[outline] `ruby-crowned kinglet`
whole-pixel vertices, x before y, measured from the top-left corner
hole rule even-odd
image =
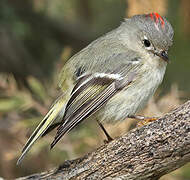
[[[153,13],[145,15],[137,15],[125,20],[119,27],[115,29],[94,41],[89,45],[71,58],[65,65],[61,73],[59,86],[64,94],[56,101],[42,121],[38,126],[29,139],[23,149],[22,154],[17,163],[19,163],[37,139],[43,135],[53,123],[56,119],[61,121],[55,138],[51,146],[52,147],[57,143],[64,134],[68,132],[85,119],[96,119],[101,123],[111,123],[121,121],[133,115],[146,104],[148,100],[154,93],[158,86],[162,81],[169,59],[167,53],[172,44],[173,38],[173,31],[172,27],[168,21],[157,13]]]

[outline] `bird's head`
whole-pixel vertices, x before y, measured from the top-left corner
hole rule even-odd
[[[167,62],[169,61],[168,55],[168,51],[171,46],[172,46],[173,42],[173,37],[174,33],[173,29],[171,25],[166,19],[165,17],[161,17],[158,13],[149,13],[151,14],[138,15],[131,17],[133,18],[126,19],[126,20],[121,26],[127,27],[128,35],[127,34],[128,40],[128,44],[134,49],[141,52],[147,52],[152,55],[160,57],[163,60]]]

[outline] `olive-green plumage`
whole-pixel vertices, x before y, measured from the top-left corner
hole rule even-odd
[[[168,59],[167,52],[172,44],[173,38],[173,29],[166,19],[153,13],[148,15],[138,15],[126,20],[116,29],[97,39],[88,46],[72,57],[68,61],[63,68],[60,77],[59,86],[63,94],[55,103],[31,136],[23,149],[22,154],[18,162],[19,163],[37,139],[43,135],[53,122],[57,119],[61,121],[55,139],[51,145],[52,148],[68,130],[69,131],[84,119],[96,119],[100,122],[114,123],[125,119],[129,116],[134,114],[145,105],[148,100],[154,93],[158,86],[162,81],[165,71]]]

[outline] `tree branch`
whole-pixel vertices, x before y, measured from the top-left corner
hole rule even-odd
[[[33,179],[101,179],[112,179],[117,177],[117,179],[136,179],[140,180],[158,179],[162,176],[182,166],[190,161],[190,100],[176,109],[157,120],[145,126],[136,128],[109,143],[103,145],[94,151],[85,155],[84,157],[78,159],[65,161],[61,166],[52,170],[38,174],[31,175],[23,178],[19,178],[18,180]]]

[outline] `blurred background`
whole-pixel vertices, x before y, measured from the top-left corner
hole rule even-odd
[[[139,113],[148,116],[160,116],[186,101],[190,96],[190,82],[189,84],[190,73],[190,0],[99,0],[100,1],[88,0],[0,0],[0,177],[11,179],[47,170],[60,164],[65,160],[79,157],[101,145],[105,137],[95,122],[89,122],[85,121],[62,139],[53,150],[49,151],[49,145],[53,138],[55,131],[42,138],[32,149],[20,166],[16,166],[16,162],[21,152],[23,146],[29,136],[48,110],[54,99],[58,96],[59,92],[57,88],[58,74],[61,68],[70,57],[99,36],[118,26],[122,22],[124,18],[129,17],[135,14],[157,12],[166,17],[171,23],[175,29],[174,45],[169,53],[171,62],[168,66],[165,78],[163,83],[158,90],[154,97],[143,111]],[[119,136],[130,129],[135,127],[136,122],[130,119],[122,123],[113,126],[109,125],[105,126],[113,137]],[[185,180],[190,179],[190,164],[189,164],[163,177],[162,180]]]

